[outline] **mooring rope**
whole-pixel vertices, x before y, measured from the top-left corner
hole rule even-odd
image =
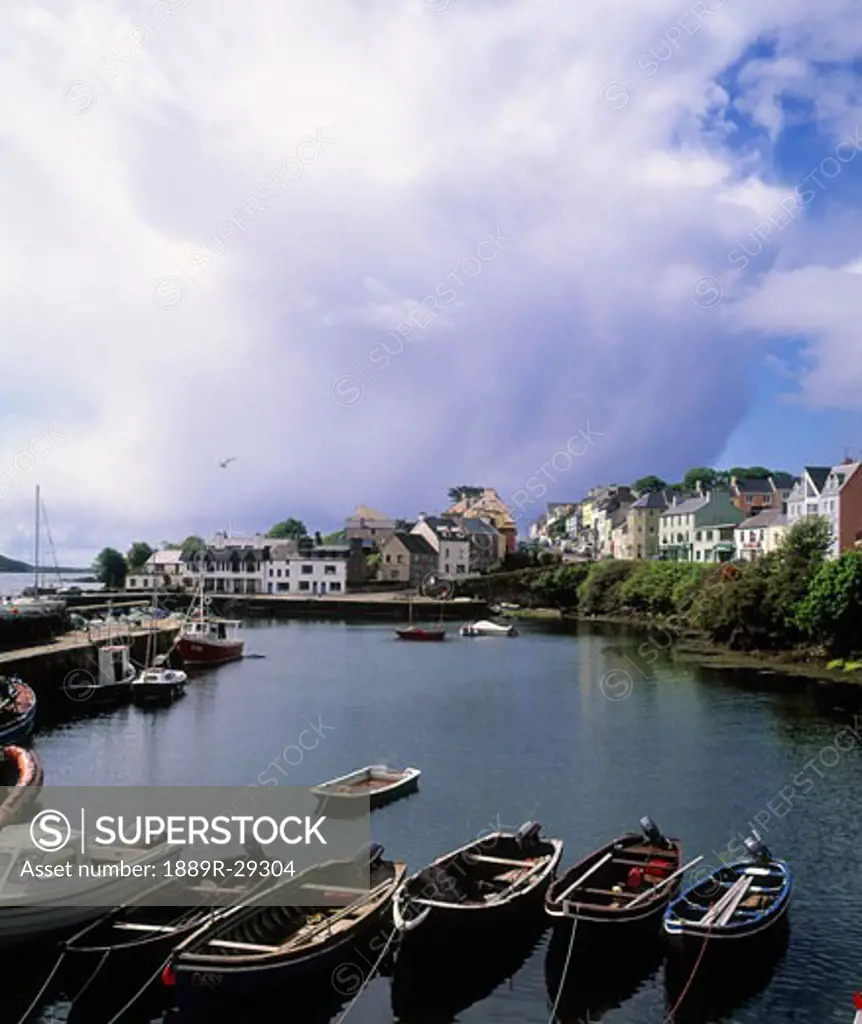
[[[559,987],[552,1011],[549,1020],[549,1024],[555,1024],[557,1017],[557,1011],[561,1001],[574,948],[578,921],[578,917],[575,916],[572,926],[572,931],[569,946],[560,981]]]
[[[673,1018],[683,1001],[695,979],[696,974],[706,950],[707,943],[711,933],[714,921],[710,921],[700,952],[689,977],[678,999],[664,1020],[662,1024],[672,1024]]]
[[[41,1000],[58,970],[66,955],[65,948],[61,953],[59,958],[50,973],[48,977],[31,1003],[25,1012],[19,1020],[17,1024],[24,1024],[28,1019]]]
[[[380,965],[383,961],[397,933],[397,928],[393,928],[380,956],[370,971],[355,995],[336,1024],[342,1024],[366,988],[377,972]]]
[[[82,987],[71,1001],[70,1010],[89,987],[95,978],[99,973],[107,960],[112,949],[108,948],[104,952],[100,961],[96,968]]]
[[[146,991],[149,987],[161,974],[171,961],[173,953],[159,966],[155,973],[151,975],[141,988],[137,992],[107,1024],[115,1024],[122,1019],[125,1014],[137,1001]]]

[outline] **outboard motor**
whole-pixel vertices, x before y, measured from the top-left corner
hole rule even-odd
[[[541,832],[541,826],[539,822],[527,821],[519,828],[515,834],[515,840],[516,844],[520,850],[528,850],[534,848],[539,845]]]
[[[667,839],[662,834],[653,820],[647,816],[643,816],[639,822],[640,826],[646,838],[652,845],[657,846],[663,849],[669,849],[671,845]]]
[[[756,831],[750,836],[745,838],[743,842],[746,849],[749,854],[755,862],[764,865],[769,864],[772,859],[771,853],[761,839]]]

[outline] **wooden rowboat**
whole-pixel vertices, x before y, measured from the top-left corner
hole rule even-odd
[[[36,799],[43,783],[43,770],[40,760],[34,751],[13,745],[0,748],[0,788],[0,800],[0,828],[19,820]]]
[[[542,837],[540,824],[527,821],[517,832],[497,832],[437,859],[427,868],[412,876],[396,896],[393,909],[395,925],[400,935],[402,948],[470,943],[499,934],[499,929],[527,920],[535,913],[541,916],[543,898],[561,860],[563,845],[561,840]]]
[[[356,948],[370,938],[391,933],[392,900],[406,876],[406,864],[383,859],[383,848],[375,844],[359,860],[334,861],[313,867],[267,891],[267,905],[254,905],[200,930],[177,947],[163,977],[164,983],[174,987],[180,1012],[197,1014],[219,1005],[223,1009],[225,1000],[244,1000],[269,989],[282,994],[314,981],[323,987],[331,984],[340,965],[350,964]],[[340,906],[327,902],[337,897]]]
[[[662,915],[670,900],[678,891],[685,868],[681,869],[681,846],[678,840],[664,837],[649,817],[641,819],[642,834],[625,834],[595,851],[558,878],[546,895],[545,909],[558,929],[570,930],[577,921],[578,933],[594,945],[597,939],[606,938],[617,944],[623,938],[658,937]]]
[[[751,858],[722,866],[678,896],[667,909],[664,916],[664,929],[676,953],[714,958],[716,954],[730,952],[751,955],[756,944],[778,932],[778,925],[785,923],[793,886],[792,872],[786,862],[774,859],[755,832],[744,841]]]
[[[27,685],[17,678],[10,679],[0,676],[0,743],[18,743],[26,739],[33,731],[36,716],[37,700],[35,692]]]
[[[312,788],[311,792],[333,810],[349,810],[352,804],[361,809],[369,804],[372,809],[416,791],[421,773],[419,769],[412,767],[397,769],[384,765],[371,765],[321,784]]]

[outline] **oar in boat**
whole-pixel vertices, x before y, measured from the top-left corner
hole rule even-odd
[[[678,870],[654,886],[649,888],[638,896],[629,904],[627,909],[631,909],[648,896],[653,894],[684,873],[703,859],[703,855],[700,855]]]

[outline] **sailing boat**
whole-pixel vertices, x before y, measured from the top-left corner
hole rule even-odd
[[[241,621],[208,617],[203,585],[203,572],[201,572],[196,599],[182,628],[176,646],[186,666],[207,666],[221,664],[243,658],[244,642],[240,634]]]
[[[440,622],[437,629],[426,629],[413,625],[413,599],[411,598],[409,604],[409,624],[407,628],[395,630],[395,634],[398,639],[409,641],[426,642],[438,642],[446,639],[446,631],[442,627],[442,604],[440,608]]]
[[[66,610],[66,602],[62,599],[46,597],[40,594],[40,570],[39,566],[41,525],[40,520],[41,503],[40,488],[37,484],[35,491],[35,527],[34,550],[34,585],[28,593],[32,596],[24,596],[5,603],[4,611],[23,618],[43,618],[51,616],[62,616]]]
[[[140,674],[131,684],[132,698],[135,702],[170,702],[184,693],[187,676],[185,672],[167,667],[168,653],[152,657],[156,627],[151,622],[147,648],[146,666]],[[156,590],[154,587],[153,598],[153,614],[158,607]]]

